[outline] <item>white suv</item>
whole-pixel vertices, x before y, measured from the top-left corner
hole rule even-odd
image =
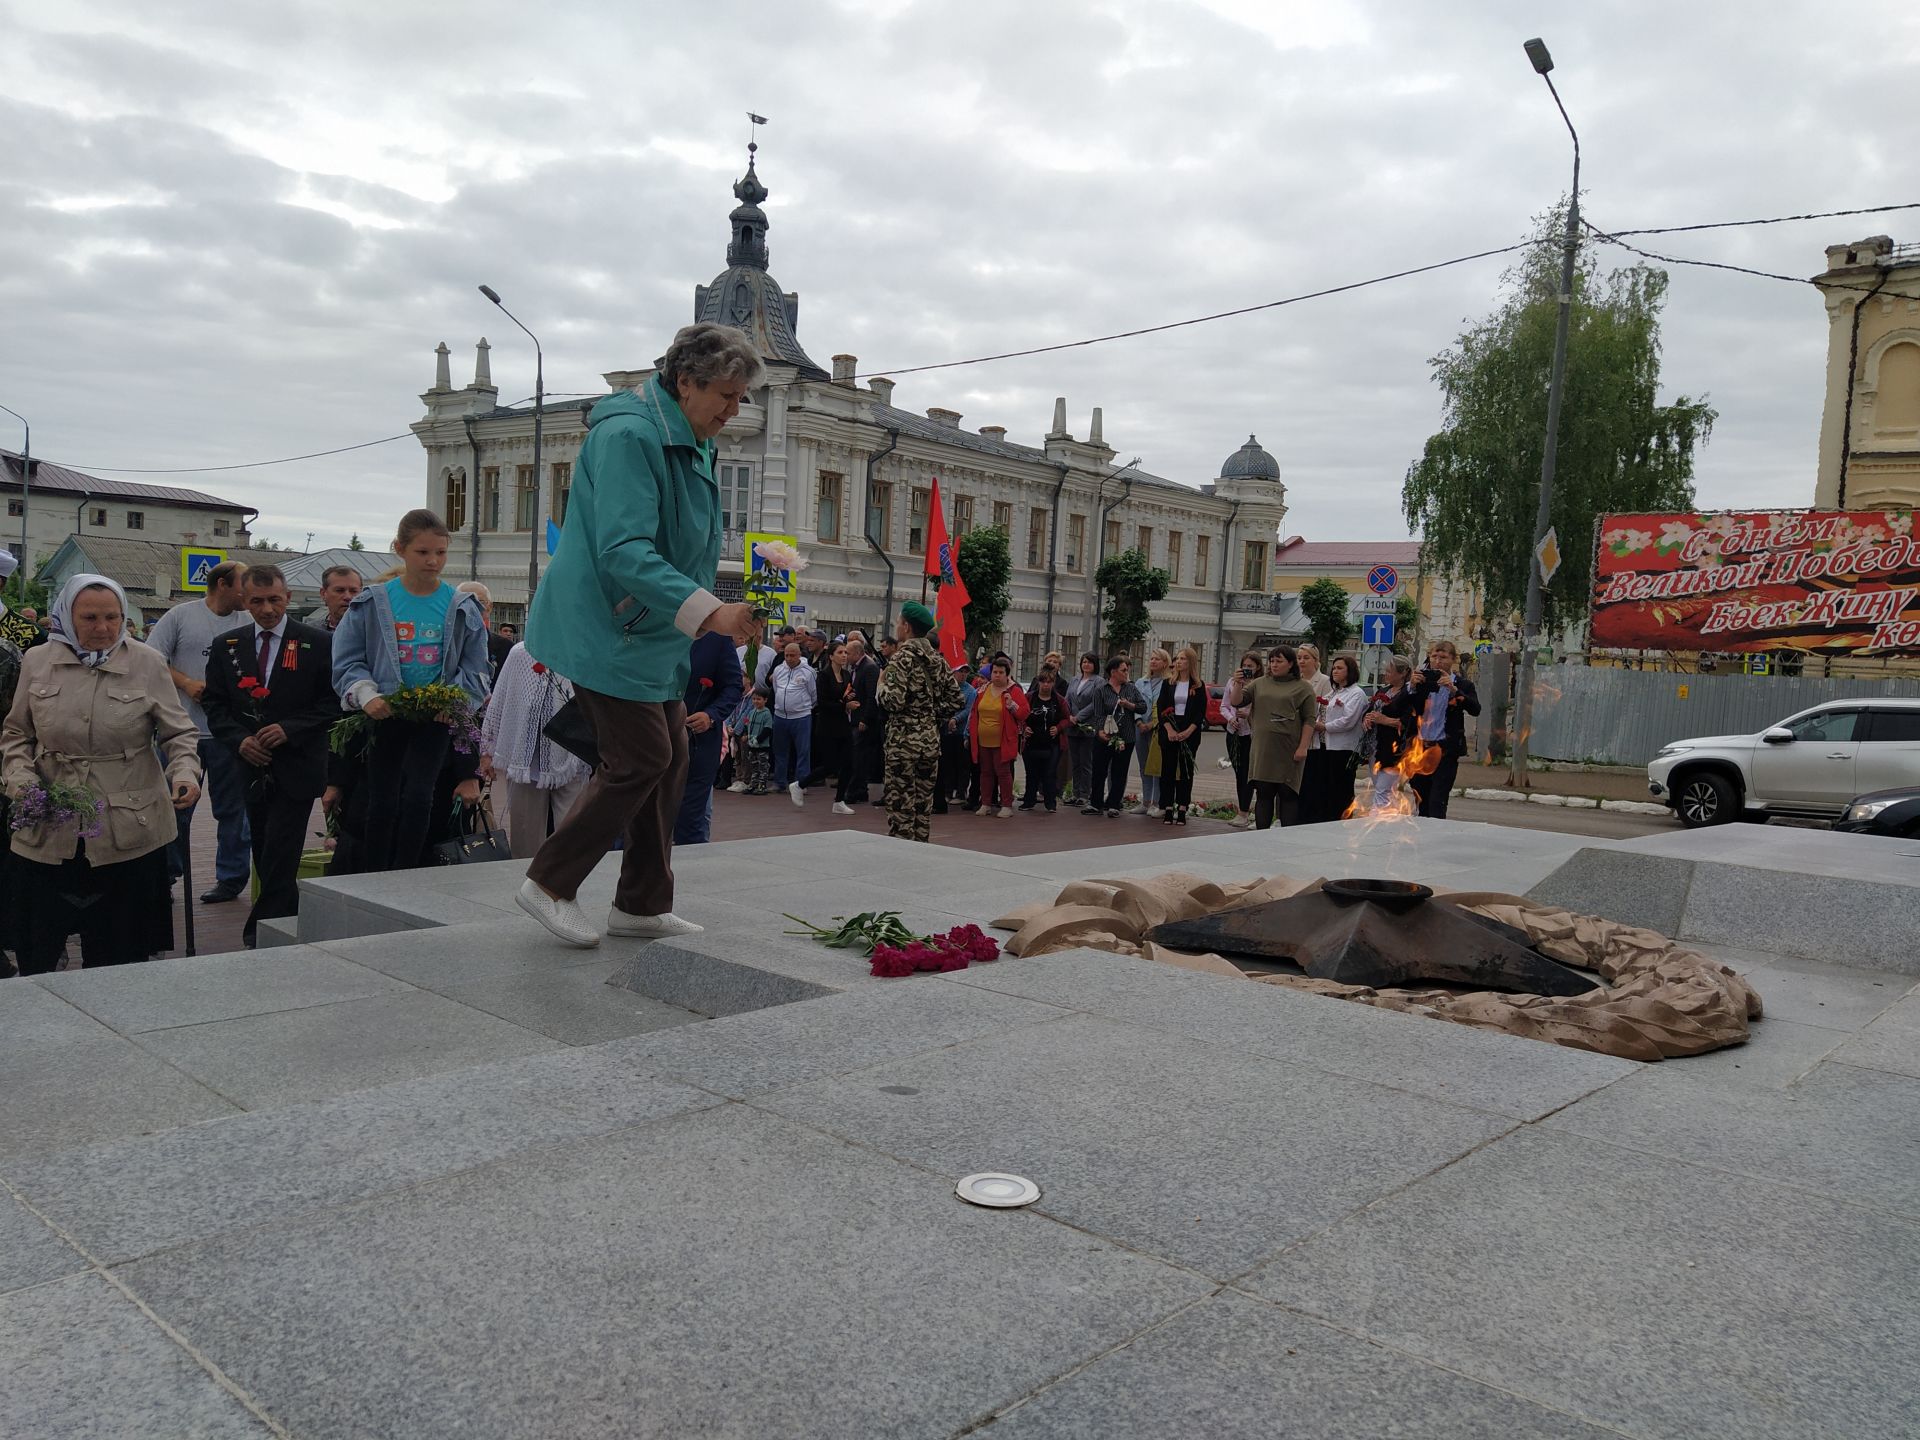
[[[1785,816],[1839,818],[1855,795],[1884,788],[1920,786],[1920,699],[1877,697],[1830,701],[1796,714],[1757,734],[1680,740],[1665,746],[1647,768],[1651,795],[1673,808],[1688,828],[1724,823],[1745,817]]]

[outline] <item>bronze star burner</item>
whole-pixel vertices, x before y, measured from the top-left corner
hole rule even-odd
[[[1309,976],[1349,985],[1383,988],[1436,982],[1478,989],[1555,996],[1582,995],[1598,987],[1596,980],[1548,959],[1532,949],[1524,932],[1456,907],[1424,885],[1387,879],[1341,879],[1291,897],[1155,926],[1145,938],[1175,949],[1257,960],[1287,960],[1299,964]]]

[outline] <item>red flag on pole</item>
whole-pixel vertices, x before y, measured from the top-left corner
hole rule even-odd
[[[933,578],[938,586],[935,607],[938,647],[951,666],[963,666],[966,662],[963,608],[971,599],[958,570],[956,550],[950,540],[944,523],[937,479],[932,484],[927,549],[923,573]]]

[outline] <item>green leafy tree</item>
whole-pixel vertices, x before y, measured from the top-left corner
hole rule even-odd
[[[1153,623],[1147,606],[1166,597],[1172,581],[1168,571],[1152,567],[1146,555],[1138,549],[1130,549],[1111,556],[1099,565],[1095,575],[1096,583],[1108,597],[1102,612],[1108,654],[1118,654],[1127,651],[1150,633]]]
[[[1540,238],[1507,273],[1500,306],[1430,362],[1443,396],[1443,425],[1407,472],[1402,502],[1407,521],[1422,535],[1430,565],[1479,588],[1486,614],[1521,611],[1531,562],[1557,306],[1564,210],[1542,220]],[[1687,510],[1693,506],[1694,451],[1708,441],[1717,413],[1704,400],[1682,395],[1660,404],[1660,319],[1667,288],[1665,271],[1640,264],[1600,273],[1590,248],[1577,263],[1552,513],[1564,561],[1545,595],[1549,631],[1584,617],[1591,590],[1591,538],[1596,515],[1607,512]]]
[[[1401,653],[1410,655],[1423,650],[1426,637],[1421,634],[1419,601],[1408,595],[1402,595],[1396,599],[1394,612],[1396,619],[1396,649]]]
[[[1000,636],[1011,597],[1010,583],[1012,570],[1009,535],[1004,527],[993,526],[971,531],[960,538],[956,559],[958,570],[971,601],[962,611],[970,649]]]
[[[1328,656],[1345,644],[1353,630],[1349,616],[1350,594],[1331,578],[1323,577],[1304,586],[1299,595],[1299,604],[1309,623],[1311,637],[1323,656]]]
[[[366,547],[356,531],[351,536],[346,548],[352,551],[364,551]]]

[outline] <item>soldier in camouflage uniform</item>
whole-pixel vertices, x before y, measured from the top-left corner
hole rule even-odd
[[[941,749],[941,723],[958,709],[961,695],[948,666],[927,638],[934,627],[934,615],[922,603],[910,602],[903,607],[897,633],[901,645],[878,679],[876,697],[887,718],[884,746],[884,799],[890,835],[923,842],[930,841],[930,818]]]

